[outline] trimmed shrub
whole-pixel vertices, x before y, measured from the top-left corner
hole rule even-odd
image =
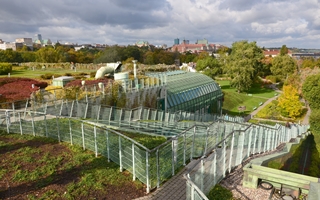
[[[47,84],[46,82],[40,82],[32,79],[26,78],[0,78],[0,92],[2,100],[2,101],[11,102],[23,100],[30,98],[30,96],[33,92],[39,90],[40,88],[44,88],[48,85]],[[34,86],[32,89],[32,85]]]
[[[8,63],[0,63],[0,75],[5,75],[12,72],[12,64]]]
[[[214,188],[210,190],[210,191],[207,197],[208,197],[209,200],[232,200],[233,198],[233,196],[232,192],[225,188],[220,185],[221,184],[216,184]]]
[[[56,78],[62,76],[58,74],[47,73],[45,74],[44,74],[40,76],[42,78],[40,79],[49,80],[53,78],[53,77]]]

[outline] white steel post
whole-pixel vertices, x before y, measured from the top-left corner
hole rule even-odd
[[[160,186],[160,173],[159,166],[160,168],[159,163],[160,165],[159,160],[159,147],[156,151],[156,158],[157,172],[157,188],[161,187]]]
[[[34,118],[33,112],[31,112],[31,114],[32,120],[31,118],[32,124],[33,136],[35,136],[35,131]]]
[[[118,138],[119,142],[119,157],[120,171],[121,173],[123,171],[122,160],[122,148],[121,141],[121,137],[120,134]]]
[[[48,137],[48,129],[47,124],[46,115],[44,115],[45,131],[46,137]]]
[[[146,190],[148,194],[150,191],[149,175],[149,158],[148,151],[146,151],[146,183],[147,181],[146,186],[147,187]]]
[[[81,123],[82,136],[83,150],[85,150],[85,142],[84,129],[84,125],[85,124]]]
[[[229,164],[229,174],[231,172],[232,164],[233,151],[234,143],[234,135],[235,135],[233,130],[231,145],[230,153]]]
[[[70,140],[70,144],[73,145],[73,141],[72,132],[71,122],[70,118],[68,119],[69,123],[69,128]]]
[[[98,157],[98,153],[97,138],[97,133],[96,129],[97,129],[95,125],[94,128],[94,137],[95,151],[95,156]]]
[[[135,166],[135,145],[136,144],[132,143],[132,165],[133,177],[133,181],[137,180],[136,179]]]
[[[22,124],[21,119],[21,115],[19,111],[18,115],[20,128],[20,134],[23,135]]]
[[[106,141],[107,145],[106,143],[107,147],[107,154],[108,162],[110,162],[110,152],[109,145],[110,147],[109,142],[109,132],[110,131],[106,130]]]
[[[60,137],[60,130],[58,117],[56,115],[56,121],[58,132],[58,141],[61,142]]]

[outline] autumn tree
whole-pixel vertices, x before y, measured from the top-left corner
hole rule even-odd
[[[40,49],[36,52],[36,60],[37,62],[50,63],[55,63],[59,62],[59,53],[51,46],[47,46],[49,47],[44,47]]]
[[[291,57],[288,55],[282,55],[284,56],[279,55],[281,56],[276,56],[272,61],[272,65],[270,69],[273,75],[278,76],[283,79],[294,73],[297,68],[297,64],[295,60]]]
[[[261,59],[264,57],[262,51],[256,44],[256,42],[240,41],[232,44],[232,49],[230,54],[227,58],[227,62],[226,71],[232,78],[231,82],[231,86],[236,88],[240,92],[248,90],[252,86],[255,75],[261,66]]]
[[[289,85],[283,87],[283,93],[279,98],[278,100],[279,102],[278,106],[281,108],[283,114],[290,117],[294,119],[300,116],[302,112],[302,105],[299,99],[299,95],[297,91],[293,86]]]

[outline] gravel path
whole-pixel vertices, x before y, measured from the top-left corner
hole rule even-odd
[[[282,151],[285,145],[286,144],[281,144],[276,150],[272,151],[262,154],[258,154],[254,155],[249,158],[236,168],[220,182],[220,186],[221,185],[229,190],[233,193],[233,197],[236,199],[247,200],[278,200],[283,199],[278,195],[277,191],[277,189],[273,195],[273,190],[266,190],[259,187],[257,189],[245,188],[242,186],[243,174],[243,167],[253,159],[259,157],[275,153],[280,152]]]

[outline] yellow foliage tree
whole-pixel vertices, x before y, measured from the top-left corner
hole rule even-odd
[[[279,102],[278,106],[285,111],[288,115],[290,117],[294,119],[298,117],[302,114],[302,105],[300,101],[299,102],[299,97],[297,89],[290,85],[288,85],[283,87],[283,93],[279,98],[278,100]]]

